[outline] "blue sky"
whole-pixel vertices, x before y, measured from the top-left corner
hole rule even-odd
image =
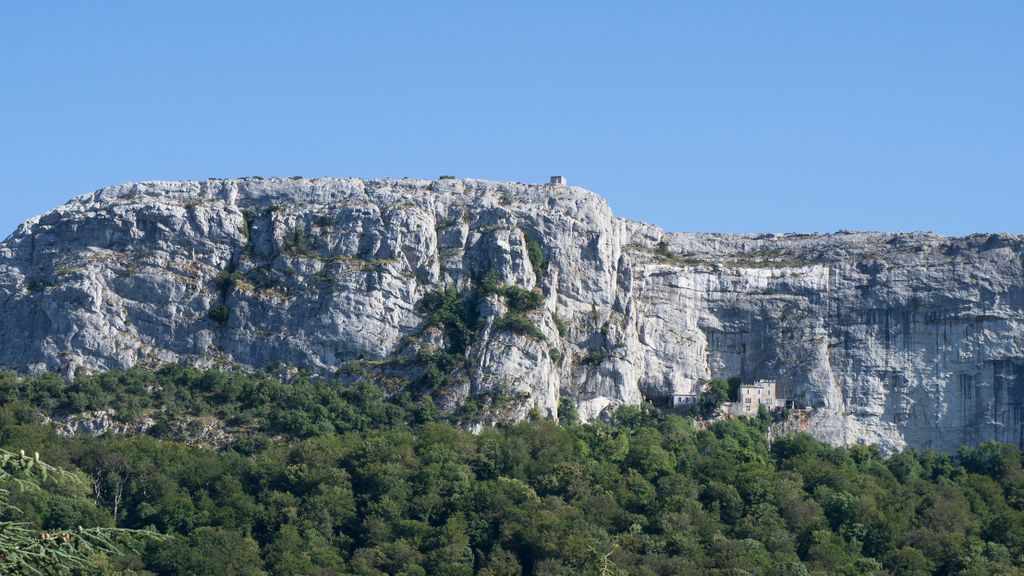
[[[679,231],[745,231],[928,230],[957,235],[980,231],[1024,231],[1024,2],[729,2],[454,2],[52,1],[0,0],[0,238],[23,220],[85,192],[123,181],[245,176],[435,177],[444,174],[503,180],[540,181],[557,172],[607,198],[615,213]]]

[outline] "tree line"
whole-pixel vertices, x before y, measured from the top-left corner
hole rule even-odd
[[[55,474],[31,491],[0,475],[10,506],[2,507],[0,520],[17,521],[47,534],[74,527],[140,530],[163,536],[145,539],[114,554],[99,549],[85,566],[66,566],[68,574],[381,575],[499,576],[593,574],[692,575],[927,575],[1019,574],[1024,566],[1024,472],[1018,447],[991,442],[953,454],[908,450],[885,458],[873,446],[831,447],[802,434],[765,442],[765,419],[729,419],[699,430],[693,420],[647,406],[619,408],[611,422],[578,423],[567,406],[561,423],[544,419],[486,428],[474,434],[452,424],[425,398],[388,394],[368,382],[350,386],[301,379],[285,383],[267,374],[251,375],[170,367],[157,371],[113,372],[68,382],[51,376],[0,375],[0,446],[14,454],[23,449],[83,480],[69,484]],[[39,416],[111,408],[126,417],[151,416],[158,423],[137,437],[59,437]],[[169,428],[174,418],[212,416],[232,429],[229,442],[217,448],[188,445]]]

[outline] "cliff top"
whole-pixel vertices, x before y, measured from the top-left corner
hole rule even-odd
[[[251,178],[170,181],[150,181],[119,184],[76,197],[64,205],[24,222],[5,243],[30,234],[36,223],[55,223],[71,215],[85,217],[117,206],[164,205],[185,208],[218,202],[237,210],[274,210],[287,207],[300,210],[304,206],[368,205],[384,212],[400,207],[438,214],[458,210],[495,210],[497,219],[506,211],[543,215],[558,214],[571,220],[616,222],[624,227],[629,244],[649,249],[659,247],[666,262],[682,265],[721,263],[740,265],[796,267],[854,257],[865,258],[899,255],[913,259],[955,257],[962,253],[1007,248],[1017,252],[1024,252],[1024,237],[1006,233],[980,233],[958,238],[927,232],[856,232],[843,230],[832,233],[735,233],[667,232],[654,225],[613,216],[609,205],[600,195],[580,187],[539,183],[503,182],[464,178],[419,179],[301,178]]]

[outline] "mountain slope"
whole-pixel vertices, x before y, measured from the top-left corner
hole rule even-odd
[[[777,378],[781,395],[815,407],[814,433],[833,443],[877,442],[887,450],[907,445],[945,449],[992,439],[1020,444],[1024,393],[1024,280],[1021,237],[980,234],[960,239],[927,234],[842,233],[831,235],[668,234],[650,225],[615,218],[604,200],[584,189],[468,180],[249,179],[128,184],[97,191],[26,223],[0,246],[0,364],[19,370],[75,372],[171,362],[260,368],[283,363],[344,380],[370,375],[387,386],[432,386],[445,376],[445,388],[434,392],[451,408],[471,400],[492,418],[524,418],[533,407],[553,417],[563,396],[576,403],[583,418],[594,418],[611,405],[665,399],[709,377]]]

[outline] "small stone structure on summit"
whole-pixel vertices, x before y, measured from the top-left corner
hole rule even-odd
[[[550,184],[558,186],[567,186],[567,181],[566,177],[560,175],[550,176]]]

